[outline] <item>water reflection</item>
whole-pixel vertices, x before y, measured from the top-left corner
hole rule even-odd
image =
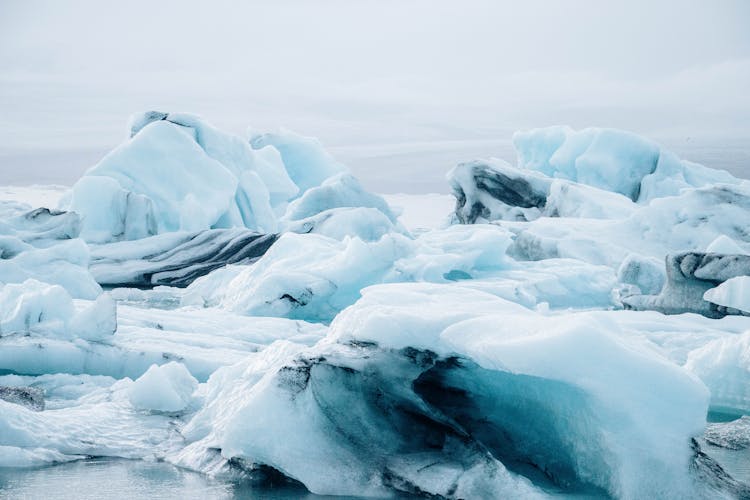
[[[0,499],[29,499],[51,498],[58,499],[116,499],[127,498],[131,500],[178,499],[200,498],[205,499],[303,499],[318,500],[328,498],[340,500],[347,497],[330,497],[314,495],[297,486],[287,486],[271,488],[212,479],[197,473],[180,469],[165,463],[134,460],[88,459],[75,462],[46,467],[29,469],[0,469]]]

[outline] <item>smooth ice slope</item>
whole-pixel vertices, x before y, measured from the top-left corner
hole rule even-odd
[[[334,159],[323,147],[317,139],[303,136],[287,130],[283,129],[273,133],[251,134],[250,141],[251,146],[256,150],[272,146],[280,152],[283,163],[290,178],[299,189],[300,194],[311,188],[319,185],[331,176],[347,171],[346,167]]]

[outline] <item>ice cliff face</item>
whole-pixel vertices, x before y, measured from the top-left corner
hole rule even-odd
[[[705,429],[708,410],[734,418],[750,414],[750,328],[748,308],[750,184],[723,173],[679,159],[648,140],[616,130],[549,128],[515,134],[518,167],[496,159],[461,163],[448,175],[456,200],[453,224],[413,230],[381,196],[369,192],[314,140],[285,131],[252,134],[248,140],[223,133],[193,115],[149,111],[132,117],[129,138],[85,174],[63,201],[64,211],[37,209],[8,200],[0,202],[0,466],[33,466],[94,456],[158,459],[210,474],[257,480],[284,477],[320,494],[385,496],[404,493],[435,498],[542,498],[578,495],[606,498],[744,498],[749,489],[711,456],[711,446],[742,447],[745,418]]]

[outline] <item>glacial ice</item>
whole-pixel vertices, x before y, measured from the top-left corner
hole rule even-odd
[[[396,216],[387,203],[381,196],[367,192],[355,177],[347,173],[342,173],[328,178],[320,185],[309,189],[299,198],[290,203],[285,213],[284,219],[288,221],[298,221],[310,217],[328,210],[344,207],[360,207],[376,209],[385,215],[395,225],[397,221]]]
[[[725,448],[736,450],[746,449],[750,448],[750,416],[744,416],[740,418],[729,422],[713,423],[708,425],[704,437],[708,443]]]
[[[16,199],[0,201],[0,467],[36,466],[94,456],[161,460],[209,474],[249,478],[288,477],[316,493],[383,496],[403,494],[457,498],[581,496],[627,498],[734,498],[750,491],[710,457],[712,447],[743,443],[744,416],[731,424],[710,424],[703,438],[707,410],[735,417],[750,414],[750,332],[747,279],[750,274],[750,235],[742,223],[750,218],[750,182],[681,159],[645,138],[609,129],[546,128],[516,134],[517,167],[496,159],[463,162],[448,174],[456,202],[452,215],[442,196],[377,195],[369,192],[315,140],[284,131],[251,135],[249,141],[223,132],[189,114],[149,112],[131,118],[129,139],[89,170],[60,203],[67,212],[29,206]],[[44,408],[27,404],[28,394],[40,395]]]
[[[743,288],[731,284],[724,286],[731,279],[740,278],[740,285],[750,272],[750,255],[729,255],[713,253],[685,252],[668,256],[666,260],[666,283],[658,295],[634,295],[623,300],[623,304],[630,308],[639,309],[653,309],[669,314],[688,312],[695,312],[711,317],[720,317],[726,314],[741,314],[744,310],[716,302],[740,303],[743,299]],[[710,301],[707,297],[716,297],[716,301]],[[720,283],[719,287],[713,288]]]
[[[28,375],[37,375],[61,373],[103,375],[119,378],[137,379],[153,364],[161,365],[170,361],[179,361],[200,381],[204,381],[219,367],[238,362],[250,354],[260,352],[275,340],[284,339],[304,345],[312,345],[325,335],[326,327],[298,320],[278,318],[251,318],[213,309],[184,308],[169,310],[152,307],[144,308],[144,304],[127,304],[120,302],[117,307],[117,331],[94,341],[60,334],[59,330],[38,330],[29,335],[13,335],[0,337],[0,373],[7,372]],[[81,307],[91,303],[85,302]]]
[[[101,294],[101,288],[94,280],[88,271],[89,257],[89,250],[86,244],[77,238],[80,230],[80,219],[77,214],[40,208],[32,210],[30,206],[21,203],[9,201],[0,201],[0,284],[21,283],[30,279],[63,286],[73,297],[91,299]]]
[[[71,336],[87,340],[100,340],[113,334],[117,327],[115,302],[104,293],[78,311],[69,293],[59,285],[51,285],[30,279],[20,284],[9,284],[0,288],[0,336],[40,334],[67,337]]]
[[[703,296],[706,301],[728,308],[734,309],[746,314],[750,315],[750,275],[744,275],[731,278],[723,282],[717,287],[706,291]],[[750,269],[747,273],[750,274]]]
[[[416,241],[397,233],[386,234],[377,241],[365,241],[357,237],[346,237],[341,241],[315,234],[284,234],[256,264],[241,271],[217,274],[214,286],[208,285],[211,275],[191,288],[209,291],[204,302],[217,303],[226,309],[245,314],[330,321],[338,312],[358,299],[360,290],[368,285],[386,282],[415,281],[445,282],[456,279],[487,276],[512,265],[503,252],[511,243],[510,233],[500,228],[491,226],[455,226],[426,233]],[[224,289],[218,297],[214,290],[218,288]]]
[[[157,235],[134,241],[124,241],[101,245],[92,245],[90,271],[99,284],[110,286],[148,287],[162,285],[185,287],[197,278],[222,267],[234,264],[248,264],[260,258],[276,240],[277,236],[273,234],[264,235],[245,229],[235,228],[233,229],[213,229],[196,232],[176,232]]]
[[[100,243],[123,240],[133,240],[172,231],[198,231],[213,228],[245,227],[263,233],[271,233],[277,230],[278,218],[284,211],[289,200],[324,181],[330,176],[344,170],[321,147],[315,140],[289,133],[267,134],[253,138],[252,145],[241,138],[223,133],[197,117],[188,114],[149,112],[131,118],[131,138],[112,151],[86,173],[73,187],[68,208],[82,217],[82,237],[88,241]]]
[[[182,364],[173,361],[162,365],[153,365],[131,385],[128,391],[128,399],[134,407],[140,410],[144,410],[173,413],[185,410],[191,402],[192,395],[198,387],[198,382]]]
[[[750,414],[750,328],[747,332],[737,335],[727,335],[712,341],[690,352],[685,366],[690,371],[698,376],[709,388],[711,392],[711,404],[713,408],[731,413]]]
[[[589,128],[577,131],[567,127],[550,127],[516,132],[512,139],[518,155],[518,165],[523,168],[538,171],[550,177],[566,179],[622,194],[634,201],[645,202],[656,198],[678,194],[682,188],[695,188],[717,183],[737,184],[739,180],[726,172],[710,169],[698,164],[681,160],[651,141],[631,133],[613,129]]]
[[[309,189],[319,185],[331,176],[347,171],[346,167],[334,159],[323,147],[316,138],[304,137],[288,130],[283,129],[276,132],[262,133],[251,133],[250,144],[255,151],[271,146],[279,152],[287,173],[293,182],[299,189],[300,195]]]
[[[487,222],[500,219],[528,221],[543,217],[576,217],[609,219],[626,217],[636,209],[636,205],[626,197],[616,193],[561,179],[553,179],[535,172],[514,167],[501,160],[491,159],[474,161],[460,164],[448,173],[447,177],[456,198],[455,216],[459,223]]]
[[[688,473],[689,439],[703,428],[708,395],[702,384],[644,343],[619,333],[610,323],[590,321],[559,322],[488,294],[450,285],[420,284],[391,284],[367,288],[358,302],[337,316],[325,341],[308,350],[289,344],[277,344],[272,354],[220,370],[209,380],[206,403],[184,430],[187,439],[194,442],[180,458],[182,464],[201,463],[200,455],[218,447],[225,459],[238,458],[270,465],[303,482],[311,491],[324,494],[383,493],[384,488],[449,496],[470,479],[475,494],[508,491],[534,493],[535,489],[521,478],[525,473],[539,482],[538,474],[559,487],[600,488],[616,496],[636,498],[692,489]],[[487,472],[474,479],[465,476],[479,467]],[[639,373],[638,377],[622,377],[621,373]]]

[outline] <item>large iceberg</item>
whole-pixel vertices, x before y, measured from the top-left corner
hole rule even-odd
[[[201,463],[218,448],[223,458],[267,464],[304,483],[311,491],[323,494],[383,494],[390,490],[450,497],[542,494],[545,490],[598,491],[625,498],[660,497],[690,492],[690,437],[702,431],[708,395],[704,386],[644,343],[621,334],[609,324],[589,320],[562,323],[493,296],[451,285],[401,284],[367,288],[362,299],[337,317],[326,340],[310,350],[282,343],[264,356],[218,371],[209,381],[206,405],[183,431],[192,444],[177,460],[184,465]]]
[[[213,228],[244,227],[265,233],[275,231],[288,201],[343,169],[314,140],[290,133],[264,135],[253,139],[252,144],[238,137],[223,133],[195,116],[178,113],[147,112],[131,118],[130,138],[107,155],[74,185],[68,207],[82,217],[82,235],[87,241],[100,242],[137,239],[172,231],[195,231]]]

